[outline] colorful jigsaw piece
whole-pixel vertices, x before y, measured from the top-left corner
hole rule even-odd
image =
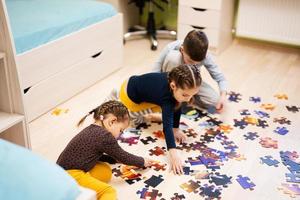
[[[278,141],[274,140],[273,139],[269,137],[264,137],[266,138],[260,138],[260,142],[258,143],[260,143],[262,147],[268,148],[272,148],[277,149],[278,147]]]
[[[300,108],[300,107],[296,106],[286,106],[286,107],[289,112],[293,112],[294,113],[299,112]]]
[[[189,193],[194,192],[194,193],[198,193],[200,191],[196,190],[200,187],[200,181],[196,181],[196,182],[192,180],[189,180],[188,183],[184,183],[179,186],[184,190]]]
[[[249,101],[254,102],[252,103],[257,103],[261,102],[261,98],[259,97],[249,97]]]
[[[261,162],[261,163],[268,164],[266,165],[270,166],[278,167],[278,165],[280,162],[275,159],[271,156],[264,156],[266,157],[262,157],[260,158]]]
[[[286,127],[278,127],[273,131],[276,133],[280,135],[285,135],[289,132]]]
[[[167,148],[163,147],[156,146],[156,147],[153,148],[155,149],[150,149],[149,152],[150,152],[149,155],[153,156],[154,155],[159,156],[160,155],[164,155],[166,151],[165,149]]]
[[[274,123],[278,123],[282,125],[285,124],[291,125],[291,121],[289,120],[285,117],[281,117],[279,118],[274,118],[273,121]]]
[[[288,100],[288,96],[285,94],[277,94],[273,96],[277,98],[277,99],[284,100]]]
[[[247,189],[254,190],[254,188],[256,185],[252,182],[251,181],[249,177],[244,177],[240,175],[237,176],[239,177],[235,180],[244,188],[242,189]]]
[[[280,188],[279,186],[278,189],[283,191],[284,194],[288,194],[290,197],[294,198],[297,196],[295,195],[300,195],[300,188],[298,184],[290,184],[282,183]]]
[[[245,138],[245,140],[254,140],[260,136],[256,133],[258,132],[248,132],[242,136],[246,137]]]
[[[270,103],[267,104],[263,104],[260,106],[266,110],[274,111],[272,110],[274,110],[276,106]]]

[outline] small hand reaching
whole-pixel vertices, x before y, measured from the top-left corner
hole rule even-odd
[[[173,130],[174,136],[177,142],[181,143],[186,141],[187,140],[187,136],[178,128],[173,128]]]
[[[159,161],[152,160],[154,159],[144,158],[144,167],[150,167],[154,164],[158,162]]]
[[[175,149],[169,149],[170,160],[171,164],[170,170],[172,170],[174,174],[178,174],[179,175],[183,174],[183,164],[181,159],[178,154],[178,150],[174,148]]]

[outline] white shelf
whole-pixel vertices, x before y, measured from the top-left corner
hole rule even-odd
[[[0,112],[0,133],[6,130],[16,124],[20,122],[24,119],[24,116],[23,115],[15,114],[11,114],[3,112]]]

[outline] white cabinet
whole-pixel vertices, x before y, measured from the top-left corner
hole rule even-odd
[[[0,139],[4,139],[9,141],[30,148],[30,143],[24,111],[23,100],[19,82],[18,75],[14,58],[14,52],[12,48],[11,32],[10,32],[7,20],[7,15],[4,0],[0,0],[0,66]]]
[[[225,49],[232,41],[232,29],[234,9],[234,0],[179,0],[178,15],[178,39],[183,40],[188,32],[194,29],[201,30],[206,33],[209,40],[209,47],[212,52],[219,53]]]

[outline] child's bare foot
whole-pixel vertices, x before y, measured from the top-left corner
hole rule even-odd
[[[145,121],[150,122],[162,122],[162,117],[161,113],[152,113],[144,115],[144,117]]]
[[[176,141],[178,141],[180,143],[185,142],[187,140],[187,136],[178,128],[173,128],[174,138],[175,136]]]

